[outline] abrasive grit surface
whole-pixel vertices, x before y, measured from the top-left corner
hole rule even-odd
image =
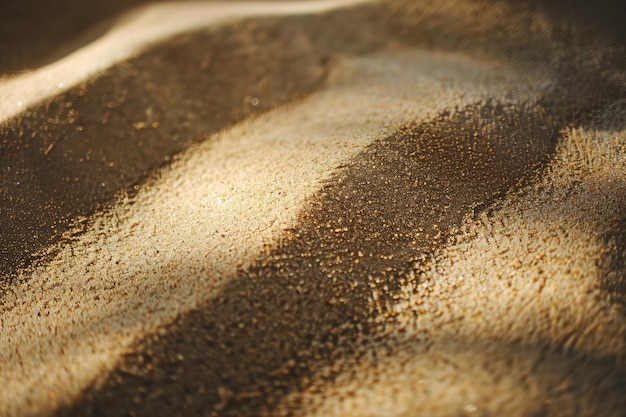
[[[623,415],[624,368],[624,211],[626,201],[623,44],[611,28],[605,30],[573,13],[556,18],[555,8],[529,3],[447,1],[435,4],[399,0],[322,11],[311,6],[310,15],[220,24],[239,35],[234,53],[249,57],[256,49],[246,47],[286,38],[277,44],[284,54],[267,47],[262,57],[282,65],[245,73],[257,81],[217,92],[231,98],[230,117],[201,111],[203,99],[195,96],[193,104],[165,88],[153,101],[168,102],[163,110],[132,96],[107,107],[110,114],[127,114],[132,120],[102,115],[88,100],[72,100],[71,107],[104,129],[111,119],[129,138],[142,138],[126,150],[137,158],[154,158],[84,206],[68,205],[67,231],[52,234],[45,241],[17,236],[13,248],[35,249],[5,276],[0,311],[0,415]],[[21,158],[36,158],[23,148],[30,128],[35,139],[58,124],[83,133],[89,123],[60,117],[53,97],[98,97],[107,76],[115,81],[114,72],[74,80],[84,85],[61,96],[38,89],[33,98],[52,94],[52,103],[12,120],[8,109],[2,144]],[[194,60],[163,42],[140,54],[127,80],[140,74],[145,63],[192,63],[205,72],[220,58]],[[33,151],[38,160],[70,159],[74,142],[44,142]],[[3,170],[4,189],[13,189],[2,206],[14,210],[22,189],[9,181],[34,168]],[[170,146],[142,139],[157,134],[166,139],[177,119],[167,118],[180,105],[186,123]],[[92,147],[109,158],[101,161],[115,170],[107,139],[90,129]],[[55,189],[70,175],[44,183],[39,175],[24,175],[31,185]],[[191,46],[213,39],[196,35],[184,39]],[[115,179],[99,168],[92,183]],[[10,79],[27,86],[29,73]],[[41,222],[30,216],[24,234]],[[190,72],[170,87],[192,82]],[[57,165],[81,174],[81,165]],[[299,73],[281,85],[282,74]],[[345,29],[346,19],[353,19],[354,30]]]

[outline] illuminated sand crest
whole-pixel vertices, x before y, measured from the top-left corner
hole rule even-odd
[[[51,96],[60,94],[111,66],[136,54],[146,47],[159,41],[178,34],[212,26],[247,17],[288,15],[320,12],[368,1],[369,0],[323,0],[307,2],[204,2],[200,1],[182,2],[166,2],[153,4],[134,10],[119,18],[115,26],[100,38],[57,61],[38,69],[21,75],[0,80],[0,122],[10,119],[31,106]]]
[[[291,226],[305,199],[319,189],[321,182],[332,174],[333,169],[372,141],[386,136],[396,125],[427,118],[446,108],[481,100],[486,92],[491,97],[505,96],[511,87],[523,91],[525,77],[496,63],[484,64],[459,55],[423,52],[405,52],[347,60],[330,76],[331,86],[300,103],[273,112],[217,135],[216,139],[188,150],[160,179],[141,192],[134,201],[122,201],[108,213],[95,219],[93,227],[73,245],[65,247],[49,266],[36,270],[25,284],[15,289],[15,298],[8,297],[0,317],[4,330],[0,344],[0,379],[8,382],[0,395],[3,415],[46,414],[57,404],[70,402],[87,384],[113,367],[128,345],[217,294],[222,284],[235,275],[237,268],[253,260],[287,228]],[[527,100],[536,93],[529,88]],[[448,75],[442,80],[441,69]]]

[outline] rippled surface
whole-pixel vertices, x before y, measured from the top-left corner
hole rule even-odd
[[[330,2],[242,3],[183,2],[148,5],[125,14],[128,3],[76,8],[60,16],[35,2],[12,7],[2,31],[17,38],[5,59],[0,133],[0,381],[0,415],[622,415],[624,407],[624,209],[626,202],[624,40],[618,5],[452,0],[437,3],[397,0],[346,4]],[[26,37],[16,27],[30,20],[18,7],[50,17]],[[83,17],[81,25],[56,26]]]

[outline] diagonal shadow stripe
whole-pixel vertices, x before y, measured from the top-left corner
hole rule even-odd
[[[133,195],[138,187],[171,161],[175,155],[217,131],[250,116],[292,101],[320,88],[335,61],[341,57],[369,53],[395,41],[400,35],[394,24],[377,18],[386,7],[367,5],[312,16],[253,19],[198,33],[183,35],[150,49],[138,57],[113,67],[91,80],[25,112],[0,126],[0,276],[5,284],[22,269],[54,250],[54,244],[82,232],[84,218],[112,204],[120,194]],[[382,31],[389,34],[389,40],[374,34]],[[354,27],[345,27],[346,18],[353,22]],[[323,24],[326,31],[317,30]]]
[[[77,217],[86,216],[112,203],[120,193],[132,194],[161,167],[169,163],[176,154],[216,131],[250,116],[296,99],[317,89],[325,78],[329,65],[326,53],[310,42],[311,34],[297,25],[297,21],[267,19],[243,22],[206,32],[182,36],[156,47],[136,58],[110,69],[96,79],[31,110],[0,128],[0,275],[11,275],[39,257],[49,244],[74,235],[73,222]]]
[[[146,2],[150,0],[119,0],[103,2],[94,2],[89,5],[71,0],[64,0],[60,2],[51,3],[39,0],[26,0],[18,2],[3,2],[0,6],[0,75],[16,73],[37,67],[51,62],[60,55],[57,50],[64,44],[82,36],[84,41],[90,40],[107,30],[112,16],[122,11]],[[58,53],[50,55],[50,50]],[[73,24],[66,24],[69,20]]]
[[[267,376],[267,378],[263,381],[274,381],[278,380],[278,387],[284,386],[286,384],[288,385],[287,389],[291,389],[292,386],[301,387],[306,387],[306,381],[303,379],[314,372],[310,369],[316,370],[321,368],[317,368],[317,362],[322,364],[331,362],[328,358],[329,354],[331,357],[332,355],[341,356],[341,350],[332,350],[330,347],[329,350],[332,351],[328,354],[322,344],[326,343],[333,342],[334,337],[324,336],[324,335],[328,334],[323,332],[329,329],[329,333],[338,326],[342,319],[349,319],[351,316],[354,321],[354,315],[350,316],[350,313],[354,313],[357,309],[352,305],[345,307],[341,307],[342,303],[341,299],[341,295],[348,293],[353,294],[352,292],[348,292],[347,287],[345,285],[337,287],[337,294],[334,293],[334,289],[332,290],[323,290],[327,292],[321,292],[323,288],[322,289],[321,284],[317,282],[323,277],[320,276],[318,280],[310,287],[313,290],[319,290],[321,295],[334,296],[335,298],[334,305],[332,304],[330,305],[326,304],[324,299],[319,299],[316,294],[309,294],[303,297],[295,299],[300,300],[304,299],[306,301],[302,301],[305,305],[312,308],[312,311],[320,311],[322,315],[320,317],[318,321],[314,323],[315,325],[313,328],[314,332],[309,344],[305,346],[305,348],[310,345],[314,347],[313,349],[313,353],[305,353],[309,351],[303,348],[305,352],[304,368],[307,368],[302,371],[293,371],[295,376],[290,381],[289,379],[287,383],[281,382],[280,376],[281,372],[284,373],[291,373],[291,364],[287,358],[290,358],[290,354],[296,351],[295,349],[303,345],[297,345],[295,348],[291,347],[285,348],[286,353],[277,353],[276,355],[277,359],[272,359],[269,365],[261,365],[258,371],[258,375]],[[295,295],[291,294],[287,295],[282,295],[281,291],[286,292],[284,291],[290,290],[289,288],[285,289],[280,284],[276,284],[273,282],[279,280],[275,280],[263,281],[263,286],[254,287],[252,286],[247,286],[241,283],[248,279],[249,274],[243,274],[242,272],[241,282],[234,284],[232,288],[230,286],[225,293],[225,300],[235,300],[230,302],[230,304],[240,303],[239,298],[241,293],[236,293],[236,290],[241,292],[242,291],[244,292],[249,289],[265,289],[266,285],[269,288],[270,292],[263,295],[266,297],[272,297],[272,290],[277,294],[272,300],[268,301],[263,297],[257,296],[252,300],[261,306],[267,306],[267,310],[271,310],[270,313],[273,314],[272,318],[275,318],[279,321],[276,323],[282,324],[286,321],[290,320],[288,324],[292,327],[296,327],[302,324],[307,322],[303,320],[298,322],[298,318],[296,314],[296,319],[292,320],[290,315],[284,313],[273,313],[273,308],[282,306],[284,305],[279,303],[282,301],[286,303]],[[206,326],[209,330],[213,329],[212,324],[219,327],[219,323],[218,319],[221,320],[220,315],[223,314],[228,314],[232,312],[232,314],[244,314],[248,312],[253,311],[250,306],[246,307],[230,307],[226,308],[224,307],[214,308],[208,313],[200,312],[191,314],[197,314],[201,317],[198,319],[196,329],[199,329],[206,322],[210,323]],[[240,399],[245,399],[246,395],[239,395],[239,397],[234,396],[237,394],[228,386],[238,386],[255,388],[259,385],[252,382],[248,383],[248,385],[238,385],[228,380],[220,392],[222,398],[217,398],[220,396],[215,392],[210,394],[212,397],[207,400],[207,404],[212,405],[216,404],[215,400],[219,404],[223,404],[224,408],[241,406],[235,403],[233,404],[229,403],[233,402],[240,397]],[[253,273],[254,271],[261,272],[265,272],[270,277],[284,277],[285,272],[280,271],[283,263],[279,260],[275,260],[271,262],[264,260],[268,262],[266,266],[262,266],[263,260],[259,260],[260,266],[253,268]],[[234,343],[242,340],[247,341],[250,343],[257,343],[255,339],[250,338],[246,338],[244,334],[237,330],[233,331],[222,330],[220,329],[218,333],[219,335],[223,335],[223,340],[231,341],[231,345],[235,347],[230,350],[237,350],[237,346],[241,346]],[[357,327],[359,323],[363,328],[365,322],[357,320],[357,324],[356,322],[351,328],[349,327],[346,331],[346,338],[340,343],[337,339],[336,345],[343,345],[344,342],[351,342],[347,345],[352,345],[351,341],[352,342],[355,340],[359,341],[359,335],[366,335],[367,333]],[[336,265],[336,257],[334,258],[335,264],[333,264],[333,259],[332,255],[325,255],[325,260],[329,263],[323,268],[321,268],[315,271],[322,273],[327,271],[331,271],[329,273],[335,270],[339,271],[343,273],[350,274],[349,267],[346,272],[346,266],[340,266],[344,264]],[[188,332],[191,332],[190,328],[192,328],[195,324],[189,324],[183,319],[177,324],[183,327],[182,336],[175,336],[176,340],[185,340],[188,341],[197,339],[192,339]],[[159,355],[154,360],[157,364],[157,368],[167,361],[164,359],[167,352],[177,352],[178,346],[176,341],[172,341],[171,343],[167,345],[167,351],[160,356],[161,359],[159,359]],[[428,233],[429,232],[428,228],[430,224],[440,224],[433,222],[435,218],[439,220],[442,224],[441,217],[437,218],[436,215],[441,208],[439,206],[434,213],[428,213],[436,217],[428,218],[429,221],[424,223],[424,238],[427,233],[429,240],[433,237],[431,233]],[[228,375],[236,371],[235,366],[234,368],[232,364],[227,366],[223,364],[222,368],[217,367],[217,371],[209,371],[212,372],[216,372],[221,379],[223,377],[220,375]],[[328,234],[323,236],[332,236],[331,233],[338,234],[333,241],[342,241],[341,235],[342,236],[350,231],[344,231],[343,226],[327,231]],[[303,236],[309,236],[312,242],[318,239],[311,236],[315,236],[311,233],[307,234],[303,232],[309,229],[306,228],[313,228],[312,224],[307,226],[307,224],[303,219],[303,224],[301,232],[299,238],[294,232],[293,238],[298,239]],[[161,369],[168,368],[161,371],[155,371],[169,376],[172,369],[182,369],[180,368],[175,368],[178,366],[184,366],[182,365],[177,365],[172,362],[162,366]],[[194,356],[193,350],[190,350],[189,354],[193,358],[192,362],[189,366],[192,368],[201,364],[201,356],[197,355]],[[271,337],[266,334],[280,326],[270,327],[267,325],[260,330],[266,332],[260,335],[266,338],[264,340],[261,336],[260,340],[263,342]],[[362,311],[369,313],[368,309],[370,305],[370,301],[363,301],[355,303],[358,308],[360,306]],[[395,271],[399,273],[402,269],[402,265],[398,264],[390,263],[388,267],[393,268],[389,271],[383,271],[387,273],[391,273]],[[480,209],[481,208],[479,200],[466,207],[467,213],[471,213],[475,208]],[[384,249],[393,249],[393,245],[389,246],[388,244],[383,242],[384,243],[378,243],[372,248],[381,250]],[[335,320],[332,315],[327,323],[325,315],[327,311],[334,311],[336,308],[340,312],[331,314],[336,314],[338,318]],[[377,275],[382,275],[382,272],[380,270],[380,265],[371,264],[374,272],[373,278]],[[285,249],[281,249],[272,255],[277,256],[282,256],[289,255],[289,250]],[[231,356],[236,359],[242,357],[246,358],[248,356],[241,352],[240,353],[234,352]],[[307,313],[308,315],[308,311],[305,307],[300,309],[296,309],[296,313],[306,316]],[[381,219],[380,219],[388,222],[384,224],[389,224],[394,225],[399,224],[393,219],[388,220],[385,218]],[[216,354],[214,356],[217,362],[223,361],[224,355]],[[256,378],[255,373],[249,374],[251,373],[246,374],[244,371],[243,376],[248,375],[248,380]],[[290,341],[289,337],[281,335],[280,341],[281,340],[289,342]],[[238,320],[233,319],[233,325],[238,328],[240,323]],[[251,409],[258,409],[259,405],[258,404],[260,400],[258,400],[257,405],[253,404],[250,405]],[[440,230],[440,226],[436,229],[432,226],[432,231],[435,236],[437,236],[437,232],[435,230]],[[397,258],[408,262],[406,258],[400,253]],[[288,264],[295,268],[299,266],[292,262],[291,264],[285,260],[285,264]],[[441,233],[441,237],[445,237],[445,231],[451,232],[452,229],[446,230],[444,229]],[[381,278],[379,283],[384,286],[385,283],[389,284],[385,280]],[[297,333],[301,330],[294,330],[296,336],[304,334],[306,335],[308,333]],[[250,365],[251,363],[249,359],[248,362],[243,361],[243,365],[237,365],[242,367],[247,364]],[[138,396],[140,402],[141,402],[143,393],[140,390]],[[154,346],[154,350],[162,349],[155,342]],[[277,368],[279,377],[276,377],[272,375]],[[373,232],[374,233],[379,233],[380,237],[382,232],[387,233],[388,231],[383,229],[383,231]],[[393,261],[396,257],[390,259],[381,259],[381,261]],[[394,159],[390,157],[389,161],[396,161],[403,158],[398,158]],[[327,218],[321,217],[317,218],[320,222],[325,220]],[[319,361],[315,356],[315,352],[317,352],[321,359]],[[148,348],[152,348],[153,345],[146,341]],[[379,183],[378,186],[383,186],[390,185],[384,183]],[[368,217],[378,213],[368,212]],[[306,245],[300,247],[300,249],[309,249]],[[436,243],[429,247],[432,249],[435,248],[437,244]],[[249,350],[245,352],[248,352],[257,352],[260,350]],[[174,400],[174,402],[178,401],[182,401],[183,396],[178,399]],[[296,337],[294,342],[301,343],[298,338]],[[286,371],[282,368],[283,364],[287,365]],[[159,376],[154,377],[153,381],[158,381]],[[265,346],[277,346],[275,345],[271,345],[268,341]],[[208,314],[209,318],[204,318],[203,314]],[[451,115],[447,115],[442,118],[445,120]],[[273,272],[272,268],[277,269],[279,272]],[[393,285],[391,285],[391,294],[393,294]],[[279,389],[277,395],[279,398],[281,394]],[[381,306],[385,307],[384,306],[384,298],[383,298]],[[178,388],[171,388],[174,390],[171,392],[179,392],[175,390]],[[122,407],[125,404],[130,404],[130,402],[122,403]],[[212,362],[208,367],[215,366]],[[269,390],[269,388],[265,387],[266,388],[260,387],[265,390]],[[190,357],[183,354],[183,358]],[[294,382],[290,386],[289,384],[289,381]],[[200,391],[201,384],[197,386]],[[281,263],[281,266],[277,266],[277,263]],[[123,395],[118,393],[121,399]],[[345,196],[350,194],[346,191]],[[187,369],[192,376],[191,370]],[[226,402],[227,398],[232,401]],[[365,189],[358,189],[364,191],[368,191]],[[336,222],[339,226],[342,223]],[[387,193],[387,189],[382,193]],[[327,202],[327,207],[331,204]],[[251,307],[256,307],[253,303]],[[239,374],[232,378],[237,378]],[[252,399],[248,399],[251,401],[257,401]],[[410,130],[417,127],[413,126]],[[330,219],[331,223],[335,220]],[[253,366],[256,362],[252,361]],[[246,323],[244,323],[244,328],[246,327]],[[166,402],[171,400],[162,400]],[[157,401],[156,404],[162,404]],[[339,229],[339,231],[335,232],[336,229]],[[341,248],[335,247],[336,250]],[[353,218],[357,218],[357,216],[353,216]],[[364,283],[366,281],[358,281]],[[237,287],[237,285],[241,285],[241,287]],[[367,294],[366,290],[363,294]],[[358,295],[358,292],[354,292],[354,293]],[[192,322],[191,318],[188,322]],[[215,349],[214,345],[211,349]],[[302,380],[298,378],[302,376]],[[327,201],[322,199],[322,202]],[[368,286],[370,281],[367,281]],[[229,348],[225,343],[226,348]],[[177,359],[172,356],[172,359]],[[481,160],[479,157],[479,164]],[[463,172],[462,170],[456,172]],[[333,190],[329,189],[327,192]],[[393,236],[387,234],[386,236]],[[360,271],[367,271],[364,269]],[[293,282],[294,285],[298,283]],[[293,289],[297,288],[295,285]],[[245,317],[244,321],[248,319]],[[254,391],[247,391],[251,393]],[[192,394],[192,396],[192,401],[194,398]],[[264,406],[262,403],[260,407]],[[498,192],[494,195],[497,196]],[[282,352],[279,348],[278,351]],[[547,124],[555,123],[551,122]],[[441,189],[436,191],[442,191]],[[489,191],[495,191],[494,189]],[[377,194],[380,191],[376,191]],[[388,198],[394,198],[392,196]],[[487,199],[484,201],[488,201],[488,197]],[[296,246],[294,243],[294,249]],[[185,337],[189,337],[186,340]],[[201,343],[199,346],[203,346]],[[268,371],[268,367],[271,368]],[[320,372],[324,372],[321,369]],[[416,233],[420,230],[418,229]],[[285,281],[280,281],[283,283]],[[349,303],[351,301],[348,299]],[[310,304],[305,304],[308,302]],[[288,362],[283,362],[286,360]],[[310,365],[312,363],[315,365]],[[445,152],[442,154],[445,155]],[[187,401],[187,398],[184,399]],[[547,112],[548,114],[551,112]],[[384,293],[382,296],[384,297]],[[356,327],[356,331],[354,330]],[[240,405],[243,407],[244,405]],[[313,268],[314,266],[310,267]]]
[[[152,49],[139,57],[110,69],[97,78],[23,114],[0,127],[0,242],[0,275],[12,275],[52,249],[52,245],[82,229],[72,230],[77,218],[88,216],[113,202],[118,194],[128,194],[189,145],[224,127],[252,114],[272,108],[318,89],[336,58],[367,53],[392,43],[508,57],[522,65],[546,61],[558,43],[546,42],[539,34],[520,40],[513,29],[494,40],[490,34],[500,26],[492,27],[479,18],[475,25],[468,25],[461,13],[446,15],[427,5],[419,5],[421,12],[406,13],[403,7],[368,5],[311,16],[274,19],[258,19],[231,25],[205,33],[182,36]],[[603,84],[581,82],[580,77],[567,76],[544,107],[566,103],[574,89],[607,102],[619,91],[614,82],[607,81]],[[533,17],[533,9],[524,3],[517,11],[519,20]],[[588,68],[565,68],[562,73],[589,72]],[[572,115],[580,110],[580,103],[571,107]],[[621,54],[607,57],[613,65]],[[577,45],[572,45],[571,54],[579,53]],[[344,24],[347,19],[354,23],[349,28]],[[492,45],[486,51],[485,41]]]
[[[545,109],[531,106],[473,105],[456,112],[446,112],[430,122],[411,125],[362,152],[316,195],[301,214],[300,225],[290,232],[284,243],[226,285],[217,299],[181,318],[158,334],[141,342],[106,381],[91,388],[74,408],[63,410],[58,415],[169,415],[173,414],[264,415],[293,390],[305,391],[312,375],[334,376],[326,370],[342,358],[358,356],[369,335],[370,320],[394,297],[398,277],[406,277],[417,262],[436,249],[460,226],[464,217],[496,200],[508,190],[519,186],[547,161],[556,142],[557,122]]]

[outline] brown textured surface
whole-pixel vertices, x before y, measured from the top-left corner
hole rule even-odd
[[[51,382],[48,395],[32,409],[62,406],[57,415],[624,415],[626,328],[624,324],[624,212],[626,192],[623,103],[626,96],[622,35],[611,14],[611,6],[586,18],[582,4],[560,16],[558,7],[534,2],[446,2],[390,1],[309,17],[253,20],[168,42],[13,123],[3,145],[28,163],[20,171],[4,171],[6,205],[23,211],[20,231],[3,232],[15,241],[2,247],[9,270],[27,259],[14,254],[35,244],[44,249],[51,236],[29,238],[30,230],[111,204],[115,192],[129,192],[137,184],[154,193],[94,214],[99,228],[85,227],[86,239],[68,243],[50,270],[35,270],[32,287],[23,273],[24,287],[6,285],[16,293],[0,312],[5,323],[23,323],[10,315],[28,302],[51,323],[54,315],[53,285],[62,288],[70,306],[75,288],[64,288],[63,274],[90,273],[95,296],[93,310],[119,305],[118,318],[103,317],[114,333],[106,343],[128,343],[125,327],[137,332],[112,371],[91,357],[103,374],[89,385],[62,392]],[[261,208],[216,209],[238,193],[268,204],[263,192],[291,195],[311,186],[300,178],[247,195],[235,185],[194,214],[204,218],[219,211],[205,236],[194,232],[202,219],[179,218],[180,235],[150,236],[151,248],[124,246],[125,238],[134,243],[162,194],[164,201],[181,191],[191,206],[197,203],[182,185],[215,185],[212,178],[188,179],[203,168],[195,155],[213,156],[210,146],[187,148],[210,133],[254,113],[252,96],[263,111],[317,89],[313,97],[269,114],[281,141],[295,140],[293,130],[283,130],[280,118],[330,137],[340,125],[355,132],[378,113],[350,114],[343,125],[333,118],[336,107],[319,113],[319,102],[388,113],[388,134],[346,160],[330,157],[324,185],[299,208],[296,223],[284,228],[277,243],[269,236],[263,252],[249,254],[231,217],[254,217]],[[419,82],[406,74],[424,72],[427,83],[455,91],[454,76],[462,87],[489,90],[481,100],[401,125],[395,123],[403,105],[423,106],[417,98]],[[157,307],[180,312],[172,323],[145,320],[149,332],[125,321],[124,314],[145,311],[124,299],[150,304],[169,281],[200,293],[194,306],[172,287]],[[62,307],[69,330],[42,340],[60,347],[64,367],[69,367],[64,349],[101,331],[79,307]],[[184,254],[221,235],[223,245],[255,260],[224,278],[219,268],[231,258],[206,252],[186,265]],[[217,139],[225,161],[239,161],[222,139],[266,137],[261,118]],[[502,98],[488,66],[480,83],[473,78],[471,60],[491,64],[516,83]],[[75,107],[86,116],[110,112],[106,123],[61,123]],[[182,150],[184,160],[165,169],[168,182],[143,181]],[[45,174],[75,170],[90,179],[87,187]],[[75,164],[82,146],[102,153],[88,165]],[[156,292],[145,297],[115,282],[121,279]],[[30,370],[11,363],[12,371],[26,387]],[[323,153],[311,142],[298,145],[312,159]],[[434,54],[399,59],[411,48],[425,48]],[[40,145],[24,150],[29,135],[15,129],[31,129]],[[19,192],[20,174],[31,190],[40,188],[45,194]],[[259,237],[262,225],[243,231],[251,241]],[[96,345],[93,350],[116,359],[114,349]],[[369,108],[341,102],[342,93],[348,101],[362,99]],[[55,367],[43,354],[42,370]],[[123,229],[125,222],[138,222],[137,229]],[[289,161],[281,160],[275,170],[287,169]],[[234,171],[220,167],[230,182]],[[134,261],[124,271],[119,259]],[[112,185],[94,189],[105,178]],[[39,352],[33,342],[24,351]],[[311,114],[325,116],[311,123]],[[37,290],[46,304],[38,305]],[[100,141],[103,135],[120,141]]]
[[[510,106],[472,106],[450,115],[444,114],[429,122],[408,126],[390,137],[371,146],[338,173],[306,207],[299,224],[281,245],[225,286],[216,300],[171,324],[164,337],[155,335],[133,349],[139,354],[127,356],[118,369],[98,391],[87,393],[87,403],[79,403],[67,414],[120,415],[132,410],[139,415],[193,415],[211,412],[217,415],[258,415],[270,411],[287,393],[307,390],[310,378],[342,360],[350,363],[365,352],[374,314],[388,314],[386,307],[398,289],[398,282],[460,228],[462,220],[529,177],[550,156],[558,128],[542,109]],[[380,294],[375,306],[370,293],[377,288]]]
[[[30,110],[0,128],[0,210],[2,217],[0,232],[0,275],[11,275],[42,255],[42,250],[62,236],[69,237],[72,222],[79,216],[86,216],[111,204],[119,194],[133,194],[140,185],[184,149],[207,138],[210,134],[251,116],[306,95],[320,86],[328,69],[328,56],[309,41],[311,34],[299,28],[295,22],[284,24],[271,21],[244,22],[221,29],[181,36],[136,58],[108,70],[93,80]]]

